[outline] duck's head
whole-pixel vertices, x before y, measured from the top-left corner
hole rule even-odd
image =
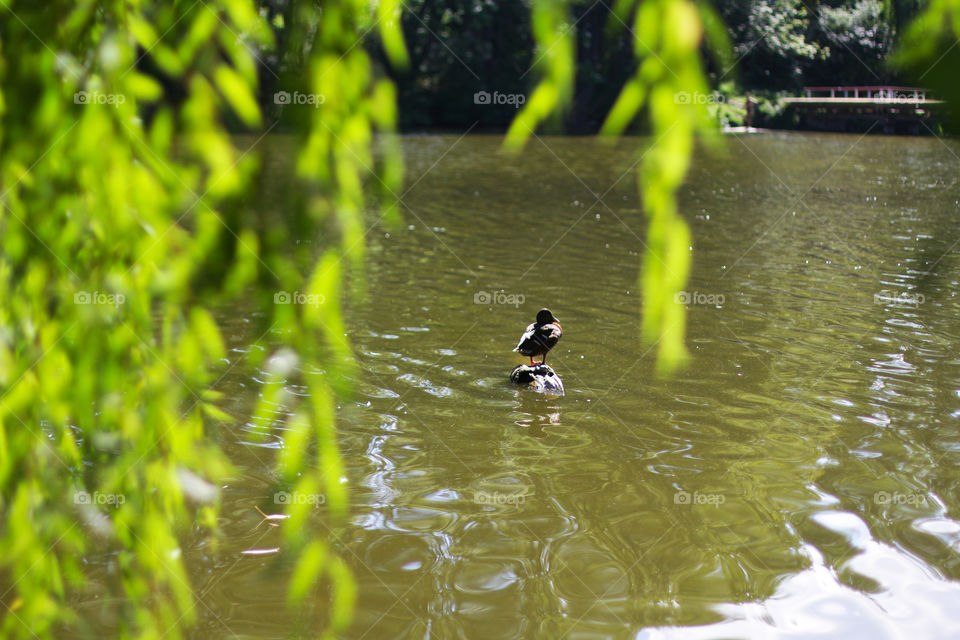
[[[539,325],[549,324],[557,321],[550,310],[546,308],[542,308],[537,314],[536,319],[536,323]]]

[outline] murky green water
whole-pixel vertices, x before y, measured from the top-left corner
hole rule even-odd
[[[369,300],[351,305],[348,324],[362,371],[356,401],[341,408],[340,434],[352,497],[350,524],[330,531],[316,524],[352,567],[360,591],[350,638],[960,638],[960,357],[959,143],[928,139],[771,133],[727,139],[727,154],[699,157],[680,201],[696,242],[688,309],[692,367],[668,383],[652,377],[654,355],[636,340],[640,302],[636,284],[644,227],[631,170],[639,142],[608,150],[585,138],[547,138],[516,159],[500,156],[498,137],[412,136],[404,139],[409,178],[403,227],[370,231]],[[198,549],[195,579],[204,595],[196,637],[281,637],[305,632],[324,607],[292,617],[282,606],[291,569],[272,556],[242,556],[240,550],[281,546],[280,530],[260,526],[253,506],[272,504],[271,461],[283,437],[258,445],[242,426],[224,436],[243,474],[225,489],[224,530],[229,539],[214,555]],[[553,399],[512,388],[506,375],[523,358],[509,351],[541,305],[550,307],[564,325],[564,338],[547,359],[564,379],[567,396]],[[252,336],[252,309],[239,308],[222,317],[239,359]],[[222,384],[239,408],[250,404],[254,380],[232,374]]]

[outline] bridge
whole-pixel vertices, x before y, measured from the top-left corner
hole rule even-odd
[[[797,114],[801,128],[835,131],[866,131],[876,127],[884,133],[906,133],[915,135],[936,131],[938,113],[943,109],[944,101],[928,97],[928,90],[923,88],[890,86],[830,86],[826,87],[804,87],[804,96],[783,100]]]

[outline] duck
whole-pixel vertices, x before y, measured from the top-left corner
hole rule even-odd
[[[548,308],[543,308],[537,313],[536,320],[527,327],[514,351],[530,358],[530,366],[534,365],[534,356],[539,355],[543,356],[540,364],[545,364],[546,354],[555,346],[562,336],[562,328],[559,322]]]

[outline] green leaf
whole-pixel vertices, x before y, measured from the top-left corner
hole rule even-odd
[[[328,551],[326,545],[316,539],[309,544],[300,555],[295,566],[294,572],[290,580],[288,598],[291,603],[295,605],[301,602],[307,595],[323,571],[327,561]]]
[[[236,71],[225,65],[219,65],[214,74],[215,82],[221,93],[232,107],[237,115],[249,126],[259,126],[261,122],[260,111],[252,92],[246,81]]]

